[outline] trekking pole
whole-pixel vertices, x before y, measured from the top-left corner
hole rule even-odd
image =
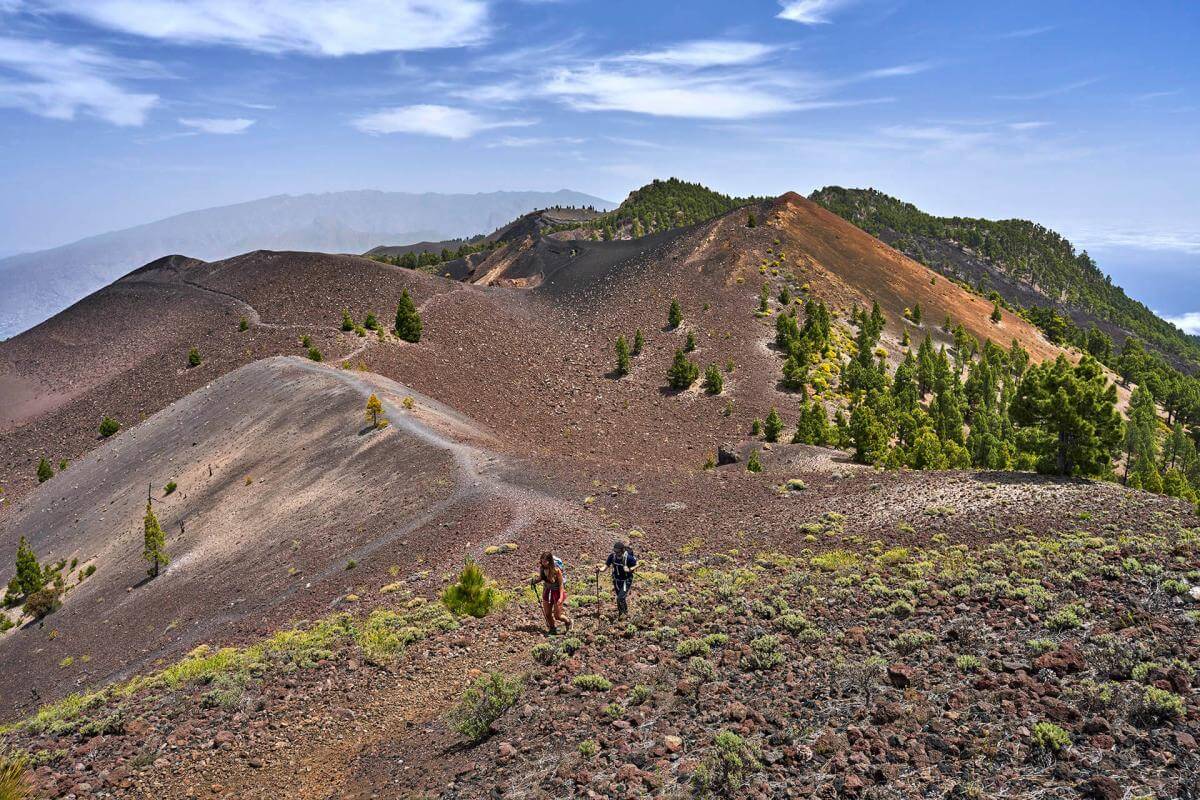
[[[599,577],[600,573],[598,570],[596,573],[596,616],[598,624],[599,625],[601,617],[600,604],[601,606],[600,590],[599,588],[600,584]]]

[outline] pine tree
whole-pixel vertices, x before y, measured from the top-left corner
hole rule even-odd
[[[784,424],[776,409],[773,406],[765,419],[764,426],[764,440],[770,443],[778,442],[780,434],[784,428]]]
[[[688,353],[695,351],[697,347],[696,337],[693,331],[689,331],[685,341],[684,351]]]
[[[668,318],[668,328],[673,329],[677,329],[682,322],[683,316],[681,307],[677,299],[672,299],[669,309]]]
[[[37,467],[36,474],[39,483],[43,483],[53,477],[55,473],[51,464],[46,458],[42,457]]]
[[[714,363],[710,363],[705,370],[703,383],[702,385],[706,393],[710,395],[719,395],[723,390],[723,376],[718,366]]]
[[[189,351],[187,361],[189,368],[193,368],[200,365],[202,362],[202,358],[197,347],[192,347]]]
[[[1128,386],[1130,382],[1140,382],[1140,375],[1144,369],[1147,361],[1147,356],[1140,340],[1135,337],[1131,336],[1126,339],[1120,355],[1117,360],[1116,370],[1121,377],[1123,385]]]
[[[382,330],[376,315],[374,312],[368,312],[364,318],[363,327],[367,330]]]
[[[615,344],[616,358],[616,365],[614,373],[617,377],[623,377],[629,374],[630,370],[630,354],[629,347],[624,336],[619,334]]]
[[[1000,301],[997,299],[993,301],[993,309],[990,317],[992,322],[995,324],[999,324],[1002,319],[1002,314]]]
[[[238,330],[241,332],[245,332],[249,326],[247,318],[244,316],[239,317]]]
[[[411,343],[419,343],[422,333],[422,322],[413,300],[405,287],[402,292],[397,308],[395,328],[396,335],[404,341]]]
[[[800,359],[795,356],[788,356],[783,365],[782,385],[785,390],[793,392],[803,392],[808,382],[808,369],[807,358]]]
[[[762,471],[762,467],[758,449],[752,451],[748,459],[746,468],[748,472],[759,473]]]
[[[922,319],[922,310],[919,303],[914,303],[910,313],[910,318],[914,325],[920,326]]]
[[[748,214],[746,226],[749,228],[755,228],[757,225],[757,221],[755,216],[753,212],[749,212]]]
[[[161,566],[168,564],[169,560],[165,550],[165,534],[158,521],[152,509],[151,504],[148,500],[144,522],[144,537],[143,558],[147,561],[151,562],[152,566],[148,573],[153,577],[157,577]]]
[[[849,437],[854,449],[854,458],[861,463],[870,464],[878,463],[887,453],[890,444],[887,430],[869,404],[864,402],[854,408],[849,423]]]
[[[639,327],[635,332],[635,334],[631,354],[638,357],[643,351],[645,344],[644,336],[642,331]]]
[[[374,428],[378,428],[383,414],[383,409],[382,404],[376,394],[372,393],[368,399],[366,406],[366,416]]]
[[[1038,458],[1037,467],[1039,471],[1057,474],[1102,477],[1110,471],[1112,457],[1121,442],[1121,420],[1116,408],[1116,388],[1106,381],[1102,368],[1092,357],[1086,356],[1074,367],[1061,353],[1053,363],[1047,362],[1030,367],[1022,378],[1010,411],[1012,421],[1030,434],[1023,444]]]
[[[1131,394],[1125,431],[1125,447],[1126,453],[1125,474],[1126,484],[1131,470],[1137,474],[1140,483],[1144,489],[1149,474],[1152,470],[1157,474],[1156,464],[1158,451],[1157,444],[1157,413],[1153,396],[1145,385],[1138,385]]]
[[[681,391],[688,389],[697,379],[699,375],[699,368],[695,363],[688,360],[681,349],[676,349],[672,364],[668,372],[668,385],[672,390]]]
[[[35,554],[23,535],[19,541],[15,562],[16,571],[15,584],[21,595],[27,597],[38,591],[45,585],[47,577],[40,566]]]
[[[99,427],[99,433],[102,438],[107,438],[114,434],[119,430],[120,426],[119,422],[107,415],[103,417]]]
[[[931,338],[927,333],[918,350],[916,375],[918,384],[918,391],[920,398],[924,398],[935,387],[936,373],[936,359]]]
[[[1195,446],[1188,436],[1182,422],[1176,421],[1163,449],[1162,460],[1165,470],[1169,471],[1175,469],[1177,465],[1185,470],[1196,458]]]
[[[341,330],[346,332],[353,331],[355,324],[350,312],[349,309],[344,309],[342,315]]]
[[[769,310],[769,301],[770,297],[768,284],[764,283],[764,284],[760,293],[759,312],[762,314],[766,314]]]

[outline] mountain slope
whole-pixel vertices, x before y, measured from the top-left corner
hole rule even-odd
[[[377,191],[355,191],[275,197],[186,213],[136,227],[92,237],[57,248],[0,259],[0,284],[8,289],[0,297],[0,340],[24,330],[132,269],[168,253],[182,253],[209,261],[256,249],[360,252],[378,244],[459,238],[485,233],[532,209],[560,205],[608,207],[608,202],[584,194],[564,190],[556,192],[499,192],[472,194],[417,194]]]
[[[1188,362],[1190,372],[1200,367],[1200,339],[1159,318],[1143,304],[1125,295],[1085,252],[1077,253],[1071,243],[1055,232],[1027,220],[991,220],[961,217],[936,217],[876,190],[826,187],[813,193],[810,198],[908,255],[950,277],[967,283],[986,293],[994,288],[1009,302],[1022,307],[1051,306],[1066,311],[1081,329],[1097,325],[1120,345],[1130,335],[1135,335],[1179,364]]]
[[[44,563],[78,558],[60,611],[0,635],[0,721],[80,691],[27,723],[0,729],[0,750],[28,750],[38,791],[46,797],[263,798],[694,796],[1094,796],[1089,783],[1163,797],[1187,796],[1200,699],[1181,664],[1198,658],[1188,589],[1200,563],[1194,508],[1116,485],[998,472],[872,470],[837,450],[748,439],[752,423],[777,408],[789,428],[798,416],[798,395],[780,390],[774,319],[804,295],[823,300],[842,333],[853,310],[878,301],[889,323],[881,344],[894,361],[905,332],[947,341],[944,331],[903,322],[899,312],[919,301],[935,326],[947,314],[979,337],[1022,341],[1036,360],[1063,352],[1015,314],[993,324],[990,304],[794,193],[636,240],[586,241],[524,225],[488,255],[509,260],[497,281],[457,280],[359,257],[262,250],[211,263],[172,257],[147,266],[0,347],[0,385],[29,399],[0,437],[0,556],[26,535]],[[526,678],[521,699],[501,707],[483,742],[471,747],[444,719],[469,681],[492,670]],[[508,592],[508,603],[484,619],[450,618],[437,597],[469,556]],[[547,549],[565,558],[573,630],[546,640],[528,578]],[[609,582],[594,575],[615,536],[632,541],[643,561],[629,620],[611,619]],[[387,319],[406,290],[425,324],[419,344],[341,330],[341,311]],[[691,360],[726,367],[721,394],[667,388],[667,366],[692,337]],[[149,485],[173,562],[147,582],[139,535]],[[612,375],[615,337],[642,331],[646,345],[624,378]],[[1051,761],[1033,733],[1052,720],[1071,743]],[[1177,717],[1155,717],[1141,680],[1177,699]],[[73,464],[41,485],[32,476],[41,454]],[[380,397],[389,427],[369,429],[363,411],[369,394]],[[97,438],[98,413],[113,413],[124,427],[109,439]],[[722,444],[742,462],[702,468]],[[744,771],[713,776],[732,750]],[[682,325],[664,325],[672,298],[682,307]],[[305,335],[325,362],[303,360]],[[745,468],[753,450],[764,471]],[[188,368],[189,346],[204,357]],[[97,567],[77,584],[74,570]]]

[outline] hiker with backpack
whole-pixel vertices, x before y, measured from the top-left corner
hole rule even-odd
[[[568,632],[571,628],[572,622],[563,612],[566,596],[563,562],[549,551],[541,554],[538,577],[530,581],[530,587],[534,589],[539,583],[543,584],[541,604],[548,631],[552,635],[557,634],[556,621],[563,623]]]
[[[618,541],[613,544],[613,550],[608,556],[604,565],[597,568],[597,574],[607,568],[611,570],[612,580],[617,603],[618,618],[628,615],[628,598],[638,561],[632,549],[623,542]]]

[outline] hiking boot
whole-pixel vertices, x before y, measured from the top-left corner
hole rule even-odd
[[[565,631],[570,633],[573,624],[573,620],[568,619],[564,621]]]
[[[554,627],[550,627],[548,631],[548,635],[557,635],[557,629]]]

